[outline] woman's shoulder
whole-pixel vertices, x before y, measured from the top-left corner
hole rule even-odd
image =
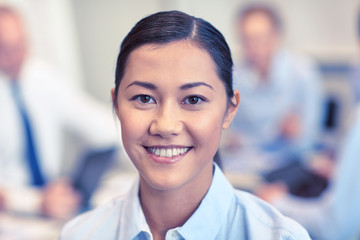
[[[61,232],[60,239],[64,239],[68,240],[75,239],[102,239],[104,235],[108,237],[103,239],[114,239],[116,232],[117,226],[119,222],[122,210],[124,205],[125,195],[116,198],[104,205],[82,214],[73,219],[67,223],[66,223]]]
[[[247,230],[251,236],[255,235],[267,233],[269,235],[281,237],[288,237],[285,239],[310,239],[310,238],[307,232],[300,224],[289,218],[283,215],[276,209],[268,203],[249,193],[243,191],[235,190],[235,197],[233,202],[234,214],[241,215],[236,217],[244,218],[247,223]]]

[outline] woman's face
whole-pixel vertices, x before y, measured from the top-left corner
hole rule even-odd
[[[169,190],[183,186],[197,178],[201,178],[212,174],[212,159],[218,148],[222,129],[227,128],[236,112],[236,106],[228,106],[225,86],[216,74],[216,67],[210,55],[204,50],[187,41],[178,41],[164,45],[145,45],[134,50],[129,56],[124,76],[119,86],[116,112],[121,122],[122,136],[124,147],[130,158],[140,173],[141,179],[153,188],[160,190]],[[233,100],[238,101],[238,92]]]

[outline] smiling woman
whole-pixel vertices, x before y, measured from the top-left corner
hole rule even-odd
[[[214,62],[206,50],[198,47],[189,40],[181,40],[158,46],[144,45],[136,49],[129,55],[126,70],[118,89],[118,97],[115,103],[117,113],[121,122],[124,145],[130,158],[141,174],[140,182],[143,188],[148,186],[163,190],[182,186],[205,196],[211,182],[212,174],[212,159],[218,147],[222,128],[227,128],[236,111],[238,93],[230,99],[235,103],[227,107],[225,86],[216,73]],[[186,149],[184,153],[169,157],[166,155],[172,155],[173,149],[177,150]],[[156,149],[154,153],[148,149]],[[199,200],[204,196],[198,196]]]
[[[306,231],[293,221],[283,216],[270,206],[251,195],[233,189],[213,160],[219,145],[222,130],[228,128],[236,113],[240,97],[239,92],[232,89],[232,61],[229,49],[221,33],[206,21],[175,11],[158,13],[145,18],[135,25],[122,43],[117,63],[115,87],[112,91],[115,111],[121,123],[122,135],[124,147],[139,173],[139,180],[134,185],[129,193],[114,200],[109,204],[77,218],[64,227],[61,239],[233,239],[309,239]]]

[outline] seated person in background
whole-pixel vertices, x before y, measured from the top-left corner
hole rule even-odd
[[[236,25],[242,44],[245,59],[234,68],[234,85],[242,95],[242,101],[230,131],[226,135],[222,148],[223,165],[225,171],[247,171],[260,174],[288,164],[290,160],[302,158],[314,145],[321,126],[322,108],[322,89],[319,74],[314,63],[304,56],[297,55],[287,50],[282,44],[282,24],[278,15],[271,6],[255,4],[239,10]]]
[[[60,238],[65,240],[70,239],[156,239],[214,239],[223,240],[252,239],[309,239],[308,234],[296,223],[278,213],[278,211],[248,193],[234,190],[219,168],[213,161],[214,156],[218,149],[222,130],[228,128],[236,113],[239,101],[239,92],[232,87],[232,60],[230,50],[222,34],[209,23],[204,20],[176,11],[169,11],[151,15],[141,20],[135,25],[122,42],[116,68],[115,87],[112,91],[115,111],[121,123],[123,144],[126,151],[140,174],[127,194],[116,198],[107,204],[80,216],[65,225]]]
[[[0,163],[0,209],[19,211],[39,212],[48,216],[58,218],[66,218],[75,213],[81,201],[81,197],[73,188],[68,180],[59,178],[61,173],[62,163],[61,159],[63,150],[62,145],[62,138],[63,130],[67,129],[87,141],[90,148],[102,148],[117,147],[116,128],[111,112],[83,93],[63,84],[61,75],[46,64],[31,57],[22,20],[17,12],[11,8],[0,5]]]
[[[286,188],[280,185],[264,185],[256,194],[274,205],[283,213],[299,221],[309,232],[313,239],[329,240],[348,239],[360,239],[360,180],[359,176],[360,164],[360,107],[357,112],[357,118],[355,122],[348,133],[348,135],[342,145],[335,174],[328,189],[318,198],[309,199],[299,198],[292,195],[286,194]]]

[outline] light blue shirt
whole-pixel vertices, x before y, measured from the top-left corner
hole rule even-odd
[[[294,221],[282,215],[275,209],[266,203],[252,195],[244,192],[234,190],[219,168],[215,165],[214,175],[212,183],[207,193],[198,208],[183,226],[168,230],[166,236],[166,240],[178,240],[182,239],[191,240],[210,240],[215,239],[220,240],[263,239],[292,239],[305,240],[310,239],[306,231],[298,224]],[[116,239],[123,240],[149,240],[153,238],[141,207],[138,195],[139,189],[139,182],[137,181],[126,195],[115,199],[106,205],[78,217],[67,224],[64,228],[61,235],[61,240],[79,240],[77,239],[98,240]]]
[[[339,162],[336,175],[330,188],[319,199],[304,199],[288,196],[279,200],[274,203],[283,213],[292,217],[304,225],[308,230],[314,239],[333,240],[343,239],[346,240],[356,240],[360,239],[360,147],[360,114],[358,114],[358,118],[356,123],[351,129],[344,143],[342,151],[340,155]]]

